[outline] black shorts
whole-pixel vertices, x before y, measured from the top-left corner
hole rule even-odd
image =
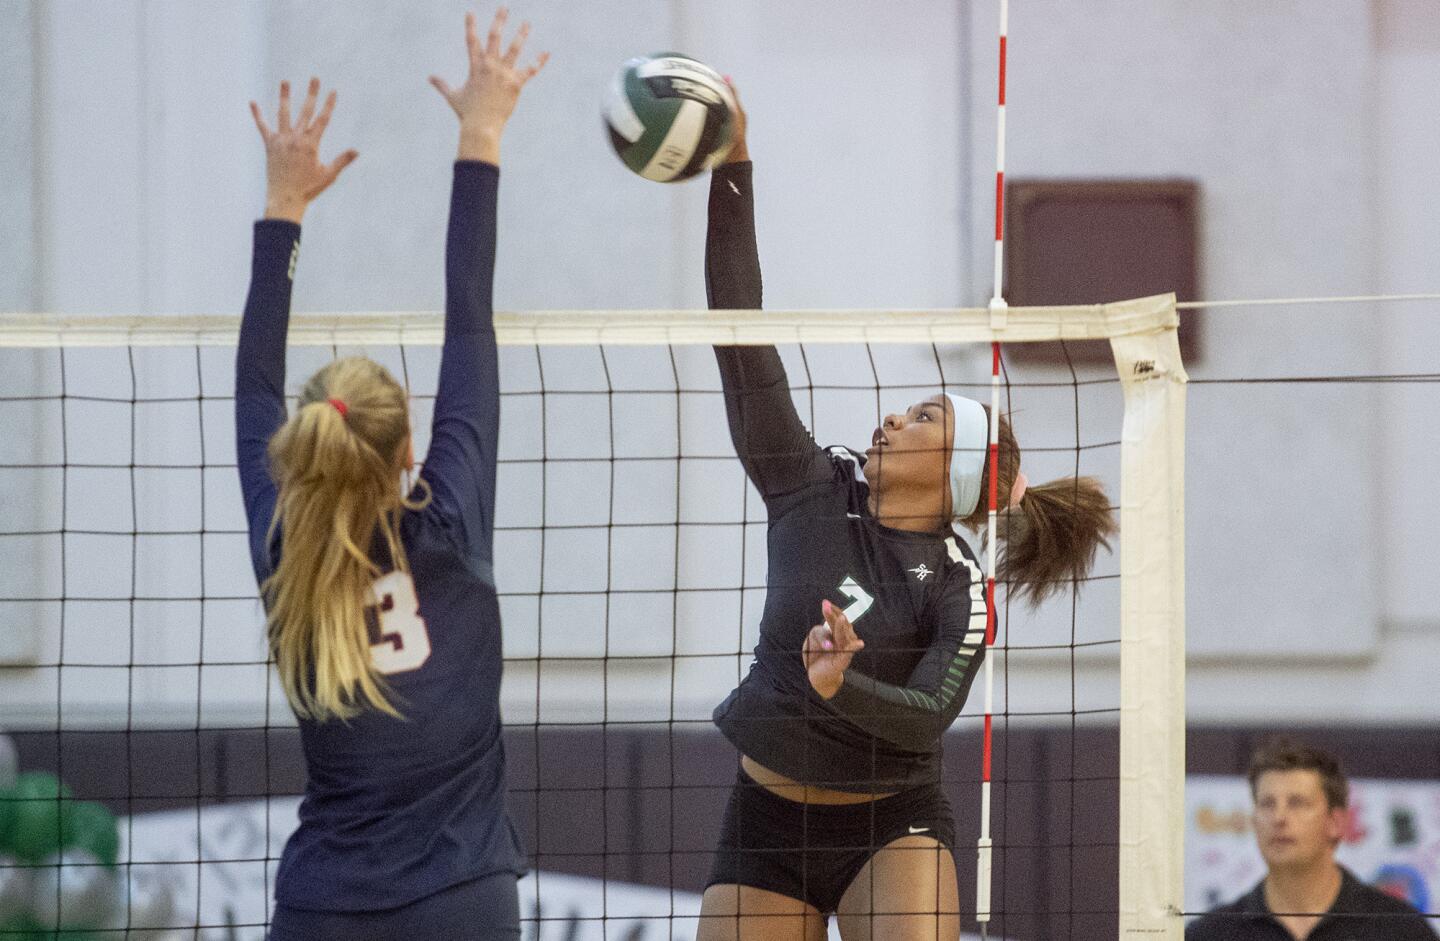
[[[517,877],[512,872],[502,872],[451,887],[399,908],[368,912],[328,912],[303,910],[277,904],[268,941],[393,941],[397,939],[454,939],[458,941],[520,941]]]
[[[734,884],[770,891],[808,903],[823,914],[833,914],[846,890],[877,850],[906,835],[921,834],[935,839],[953,853],[955,848],[953,813],[938,784],[911,788],[890,797],[864,803],[845,805],[806,804],[778,796],[755,782],[741,770],[726,809],[718,848],[707,885]]]

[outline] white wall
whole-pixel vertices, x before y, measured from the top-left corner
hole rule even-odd
[[[0,39],[6,54],[0,58],[0,89],[15,91],[0,96],[0,165],[3,169],[3,183],[0,187],[0,249],[0,307],[27,309],[33,305],[35,284],[33,248],[35,217],[33,177],[34,167],[33,131],[35,124],[34,98],[30,92],[35,70],[34,50],[29,42],[34,26],[33,8],[28,4],[6,4],[0,7]]]
[[[1440,66],[1440,9],[1421,4],[1052,3],[1023,4],[1012,13],[1009,165],[1013,176],[1191,176],[1202,186],[1201,292],[1211,299],[1436,290],[1433,207],[1437,191],[1433,155],[1440,129],[1429,101]],[[1435,567],[1434,518],[1413,487],[1436,471],[1433,385],[1196,385],[1190,391],[1187,482],[1189,702],[1191,720],[1281,724],[1294,721],[1425,721],[1437,714],[1424,662],[1436,652],[1440,608],[1424,584]],[[1192,379],[1432,371],[1436,348],[1434,304],[1391,308],[1253,308],[1208,314],[1204,360],[1190,365]],[[993,32],[989,4],[976,5],[976,37]],[[991,146],[988,114],[975,114],[975,140]],[[969,269],[973,281],[983,277],[987,260],[976,252]],[[988,182],[977,173],[971,198],[981,200]]]
[[[69,312],[234,312],[244,296],[250,222],[263,198],[263,159],[244,103],[252,96],[272,107],[277,80],[317,74],[341,91],[327,152],[355,145],[362,157],[307,216],[297,310],[435,310],[441,303],[441,251],[454,119],[424,80],[430,72],[459,75],[461,4],[133,2],[98,7],[30,2],[0,7],[0,81],[33,81],[37,96],[0,95],[0,309]],[[637,0],[588,6],[538,0],[523,7],[553,63],[527,92],[505,144],[497,305],[504,308],[700,306],[705,184],[658,187],[624,173],[601,135],[596,100],[612,68],[630,54],[677,47],[734,76],[750,108],[768,306],[920,307],[984,303],[990,292],[995,14],[991,4],[865,3],[715,4]],[[1202,293],[1215,298],[1433,290],[1440,226],[1436,221],[1440,10],[1419,0],[1343,4],[1028,0],[1011,10],[1010,161],[1011,176],[1190,176],[1202,184]],[[1193,721],[1398,721],[1436,718],[1423,665],[1440,653],[1440,611],[1429,585],[1440,513],[1419,489],[1438,472],[1433,385],[1194,385],[1191,391],[1188,481],[1190,700]],[[1210,314],[1194,379],[1432,371],[1440,339],[1434,303],[1397,307],[1254,309]],[[1078,698],[1072,701],[1069,658],[1040,653],[1011,657],[1013,709],[1113,706],[1113,661],[1082,656]],[[1028,389],[1016,424],[1023,446],[1073,447],[1071,392]],[[819,438],[857,441],[875,419],[874,395],[819,403]],[[760,527],[748,527],[744,562],[735,543],[682,539],[682,567],[699,572],[721,555],[758,578]],[[54,721],[54,677],[0,672],[0,699]],[[1119,393],[1103,386],[1081,394],[1082,437],[1090,444],[1114,436]],[[1010,614],[1012,643],[1068,638],[1070,609]],[[141,691],[159,701],[228,688],[172,666]],[[1082,601],[1079,632],[1104,635],[1115,600],[1102,582]],[[690,492],[740,487],[734,466],[698,461]],[[53,362],[6,359],[9,381],[38,385],[53,378]],[[707,353],[681,354],[687,388],[714,384]],[[1035,477],[1069,471],[1074,454],[1033,452]],[[982,379],[978,359],[961,352],[945,366],[948,378]],[[86,701],[130,696],[132,674],[117,673]],[[723,614],[735,649],[757,608]],[[698,430],[715,428],[714,401],[701,394],[693,404]],[[894,353],[896,377],[926,364],[919,351]],[[712,691],[680,677],[698,718]],[[1113,454],[1086,450],[1086,469],[1109,475]],[[513,611],[512,647],[523,654],[527,612]],[[236,666],[234,689],[255,691],[264,678]],[[507,490],[517,514],[527,505],[518,471]],[[510,357],[506,380],[520,383],[533,363]],[[207,495],[233,525],[218,476]],[[44,421],[34,409],[6,413],[11,423]],[[1011,370],[1014,380],[1054,378],[1033,368]],[[534,704],[533,684],[512,698]],[[225,361],[210,364],[223,390]],[[226,425],[219,406],[206,432]]]

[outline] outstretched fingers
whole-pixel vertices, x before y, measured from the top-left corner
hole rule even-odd
[[[542,52],[539,55],[535,64],[528,67],[519,73],[519,79],[522,86],[540,72],[549,60],[549,52]]]
[[[490,28],[487,36],[485,52],[488,57],[500,57],[501,41],[504,27],[508,19],[508,9],[502,6],[497,11]]]
[[[507,38],[508,9],[501,7],[495,14],[487,33],[482,37],[477,34],[474,14],[466,14],[466,38],[469,55],[469,72],[464,81],[453,86],[437,75],[430,76],[429,82],[444,98],[465,126],[499,132],[513,112],[520,89],[543,68],[549,56],[542,55],[532,64],[522,68],[516,63],[525,55],[530,29],[529,23],[520,24],[516,33]],[[499,159],[488,144],[484,147],[471,147],[473,159]],[[494,134],[469,134],[471,142],[494,139]]]
[[[430,84],[453,106],[454,90],[442,77],[431,75],[429,79]]]
[[[312,200],[328,188],[336,179],[340,173],[358,157],[358,151],[351,149],[341,154],[329,164],[323,167],[319,178],[311,189],[305,195],[308,200]]]
[[[292,122],[289,81],[281,82],[280,101],[274,129],[267,123],[260,108],[255,102],[250,102],[252,116],[265,144],[267,185],[267,216],[300,222],[308,205],[331,185],[340,174],[358,155],[354,149],[346,150],[327,164],[319,160],[319,145],[333,114],[338,94],[332,90],[321,100],[321,84],[318,78],[310,78],[302,105]]]
[[[349,149],[336,157],[326,169],[328,180],[332,183],[336,177],[358,157],[358,152],[354,149]]]
[[[315,110],[318,99],[320,84],[318,77],[312,77],[309,81],[307,91],[299,117],[298,126],[302,133],[308,131],[315,114]]]
[[[291,131],[290,90],[290,85],[288,81],[282,81],[280,87],[280,95],[277,119],[277,129],[281,134]]]
[[[507,48],[502,61],[507,65],[513,67],[518,60],[530,31],[530,25],[528,21],[522,23],[516,34]]]
[[[320,113],[311,126],[311,132],[317,139],[323,136],[332,115],[338,94],[333,89],[326,97],[325,102]]]
[[[466,13],[465,20],[466,44],[471,70],[473,71],[479,67],[481,56],[481,47],[477,32],[476,19],[473,13]]]
[[[249,105],[252,116],[263,141],[268,144],[272,136],[272,132],[264,119],[260,108],[256,102],[252,100]]]

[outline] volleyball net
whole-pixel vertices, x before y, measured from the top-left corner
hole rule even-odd
[[[731,448],[711,344],[779,344],[799,411],[820,445],[864,443],[884,416],[943,389],[988,400],[991,344],[1059,343],[1058,366],[1007,368],[1001,394],[1033,482],[1081,474],[1101,478],[1119,510],[1120,540],[1087,578],[1032,612],[997,590],[993,720],[978,684],[948,739],[943,786],[957,814],[963,922],[973,931],[977,835],[982,817],[992,823],[994,887],[988,895],[992,937],[1063,936],[1047,927],[1058,916],[1076,938],[1103,924],[1134,935],[1180,937],[1184,761],[1184,434],[1186,381],[1172,296],[1087,307],[885,311],[646,311],[500,314],[502,417],[495,546],[506,659],[502,703],[510,759],[511,807],[535,866],[521,890],[528,937],[681,937],[691,934],[736,756],[710,724],[710,712],[747,670],[765,597],[765,512]],[[19,748],[20,779],[0,782],[0,927],[15,936],[58,924],[103,936],[263,938],[276,866],[304,778],[290,712],[268,666],[234,463],[234,318],[83,318],[6,316],[0,322],[0,709]],[[426,451],[442,335],[439,316],[293,317],[287,377],[292,388],[335,355],[365,354],[386,365],[410,389],[416,456]],[[1071,362],[1068,343],[1108,340],[1114,363],[1103,368]]]

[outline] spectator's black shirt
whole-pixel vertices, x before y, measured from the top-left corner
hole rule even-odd
[[[1304,941],[1433,941],[1437,937],[1430,925],[1413,907],[1362,882],[1341,866],[1342,884],[1337,899]],[[1263,879],[1253,890],[1233,903],[1216,909],[1189,925],[1185,933],[1187,941],[1293,941],[1293,937],[1271,912],[1266,904]]]

